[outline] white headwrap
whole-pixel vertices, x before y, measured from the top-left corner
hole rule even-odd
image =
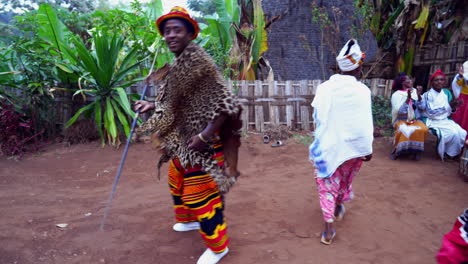
[[[336,58],[339,68],[344,72],[352,71],[353,70],[357,68],[362,64],[365,57],[365,55],[361,50],[356,40],[354,39],[350,39],[344,46],[337,57]]]
[[[468,80],[468,61],[465,61],[463,64],[463,68],[464,70],[463,75],[465,80]]]

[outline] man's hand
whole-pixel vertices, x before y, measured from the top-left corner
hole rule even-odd
[[[418,85],[416,88],[418,99],[418,101],[421,101],[422,100],[422,96],[421,96],[423,88],[421,85]]]
[[[362,160],[366,162],[371,160],[372,158],[372,154],[370,154],[364,157],[361,157]]]
[[[206,143],[202,141],[200,137],[197,135],[195,135],[188,140],[187,145],[188,143],[188,148],[191,149],[199,151],[203,150],[206,146]]]
[[[407,94],[407,98],[406,102],[408,105],[411,100],[411,95],[412,89],[408,89]]]
[[[454,110],[459,107],[459,106],[463,104],[463,101],[459,99],[454,99],[456,100],[452,100],[450,103],[450,107]]]
[[[461,66],[458,71],[459,76],[460,78],[464,78],[463,73],[464,73],[464,69],[463,66]]]
[[[137,100],[139,101],[136,101],[134,109],[136,111],[140,110],[140,113],[144,113],[150,110],[156,109],[154,104],[147,101],[141,100]]]

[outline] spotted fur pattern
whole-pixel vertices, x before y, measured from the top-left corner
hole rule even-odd
[[[226,193],[234,183],[236,179],[225,175],[224,168],[220,168],[212,157],[213,144],[205,151],[197,151],[188,149],[187,142],[192,136],[196,135],[205,129],[207,124],[222,114],[229,116],[229,121],[239,117],[240,107],[225,84],[225,80],[221,76],[210,56],[196,44],[190,43],[176,59],[164,80],[160,81],[155,85],[160,86],[160,91],[155,104],[155,113],[136,131],[157,133],[163,143],[165,154],[160,159],[158,167],[164,162],[177,157],[185,168],[190,165],[201,165],[204,170],[212,176],[221,192]]]

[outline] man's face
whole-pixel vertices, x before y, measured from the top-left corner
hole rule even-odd
[[[434,78],[432,81],[432,86],[436,91],[440,91],[442,89],[446,87],[446,81],[447,83],[446,77],[439,75],[435,77]]]
[[[185,48],[189,43],[193,36],[193,33],[189,32],[183,22],[177,19],[170,19],[165,22],[163,33],[167,44],[170,50],[178,56]]]

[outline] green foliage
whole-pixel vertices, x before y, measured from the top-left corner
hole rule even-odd
[[[156,29],[153,21],[162,14],[162,1],[154,0],[146,7],[137,1],[131,2],[131,11],[115,10],[83,14],[47,4],[41,4],[38,11],[33,10],[16,17],[14,28],[21,32],[17,36],[1,39],[0,46],[0,96],[20,107],[29,104],[34,114],[48,119],[35,118],[38,124],[55,124],[51,111],[55,109],[51,91],[71,91],[83,97],[90,96],[94,98],[94,102],[80,109],[67,124],[71,125],[81,114],[86,118],[93,116],[97,124],[103,142],[107,141],[115,145],[119,145],[118,136],[120,132],[129,133],[129,118],[134,116],[125,89],[134,83],[142,80],[141,76],[146,76],[154,63],[158,67],[174,59]],[[15,93],[15,89],[22,91]],[[159,52],[159,56],[154,56]]]
[[[207,41],[202,47],[212,56],[215,62],[219,69],[223,72],[223,77],[228,78],[231,74],[231,68],[227,67],[226,66],[229,61],[229,54],[225,52],[226,51],[222,48],[221,43],[214,41]]]
[[[335,57],[338,55],[338,50],[340,46],[340,37],[341,27],[340,23],[342,12],[340,8],[332,6],[330,14],[328,9],[324,6],[319,6],[316,2],[312,2],[312,23],[318,24],[320,28],[320,45],[321,46],[317,47],[318,52],[317,61],[319,63],[321,71],[322,79],[326,79],[327,73],[327,69],[330,68],[326,63],[325,58],[325,52],[324,47],[326,47],[331,54]],[[305,45],[306,49],[311,50],[307,43]]]
[[[59,92],[74,99],[77,95],[85,99],[91,97],[92,102],[76,112],[66,125],[70,125],[81,116],[95,119],[102,141],[117,145],[119,133],[129,134],[129,118],[134,116],[126,89],[146,76],[153,65],[157,68],[174,59],[174,55],[170,52],[155,26],[155,20],[163,14],[162,0],[152,0],[147,4],[133,0],[128,8],[120,9],[109,9],[108,0],[93,1],[89,0],[47,0],[31,1],[9,0],[0,3],[0,11],[8,3],[14,8],[23,8],[24,12],[17,16],[11,25],[0,25],[4,30],[0,36],[0,96],[20,108],[26,105],[31,109],[29,113],[40,126],[48,126],[47,130],[54,131],[56,122],[54,115],[55,105],[53,94]],[[237,33],[251,38],[252,45],[244,46],[247,59],[246,69],[254,69],[265,48],[266,37],[260,0],[206,0],[205,8],[216,8],[216,16],[208,16],[200,26],[202,31],[196,41],[211,54],[226,77],[233,76],[233,59],[229,56],[235,43],[239,42]],[[232,25],[239,27],[241,12],[240,3],[244,4],[244,16],[249,19],[252,32],[237,32]]]
[[[91,17],[94,27],[93,31],[104,32],[109,35],[118,35],[126,37],[126,44],[133,48],[138,47],[138,60],[142,60],[142,67],[140,70],[141,75],[146,75],[148,70],[152,64],[152,60],[148,56],[153,57],[159,49],[159,55],[156,59],[155,67],[158,68],[169,62],[174,58],[172,54],[168,49],[162,37],[155,26],[155,17],[159,17],[162,13],[162,4],[161,0],[154,0],[148,4],[146,12],[142,5],[137,1],[131,2],[131,12],[116,9],[106,12],[96,11]]]
[[[26,11],[31,11],[35,9],[37,5],[43,4],[47,4],[52,5],[57,7],[62,6],[66,6],[68,10],[72,12],[85,13],[92,12],[95,8],[95,0],[38,0],[34,1],[12,0],[3,0],[0,6],[0,12],[1,12],[19,9]]]
[[[391,104],[390,100],[382,96],[374,96],[372,99],[372,113],[373,117],[374,127],[376,131],[382,131],[380,134],[386,135],[391,134],[392,128],[391,108]]]
[[[307,146],[308,146],[313,142],[314,138],[313,136],[307,135],[297,134],[293,134],[293,138],[295,139],[297,143]]]
[[[52,55],[60,57],[61,61],[66,60],[64,59],[70,60],[70,58],[65,56],[68,55],[64,53],[64,49],[68,44],[68,39],[72,33],[68,29],[58,18],[55,12],[50,5],[42,4],[39,8],[36,16],[40,25],[38,29],[38,36],[43,40],[49,43],[51,46],[49,50],[52,54]]]
[[[134,114],[131,109],[129,99],[125,89],[133,84],[142,80],[144,78],[133,78],[130,80],[124,80],[128,75],[132,74],[139,64],[136,59],[139,48],[135,47],[127,52],[124,49],[124,38],[120,36],[109,37],[106,32],[97,32],[93,38],[93,50],[87,49],[80,39],[73,38],[73,42],[75,49],[66,48],[66,52],[72,59],[74,64],[78,66],[78,70],[82,73],[81,79],[87,84],[88,88],[77,90],[74,95],[92,95],[95,99],[92,103],[80,109],[67,123],[67,127],[73,124],[81,114],[90,115],[94,113],[94,117],[101,137],[102,143],[104,145],[106,136],[109,143],[115,146],[120,144],[118,137],[119,131],[123,131],[128,136],[130,131],[129,126],[129,116],[134,118]],[[76,69],[68,68],[68,71],[76,71]],[[76,49],[77,55],[73,54]],[[68,66],[62,65],[65,69]]]
[[[213,15],[216,11],[216,0],[188,0],[187,3],[189,8],[194,11],[201,13],[202,16]]]
[[[372,19],[374,16],[374,10],[372,6],[371,0],[355,0],[353,3],[354,8],[353,17],[353,23],[351,26],[351,37],[359,40],[364,39],[365,35],[371,28]]]
[[[0,95],[14,105],[19,109],[27,109],[28,118],[35,120],[33,129],[36,131],[47,131],[40,136],[44,138],[55,136],[55,103],[48,90],[57,82],[59,74],[55,66],[56,59],[50,54],[55,51],[52,46],[39,37],[42,28],[37,11],[31,11],[15,18],[16,21],[15,28],[23,33],[15,36],[11,36],[7,39],[0,39],[0,72],[6,73],[0,75]]]
[[[217,16],[205,16],[204,19],[208,25],[201,24],[202,30],[198,39],[200,39],[199,43],[214,59],[219,68],[228,76],[230,71],[229,68],[230,61],[229,57],[229,53],[232,47],[232,40],[234,36],[234,31],[231,26],[232,23],[239,23],[239,8],[235,0],[214,0]]]

